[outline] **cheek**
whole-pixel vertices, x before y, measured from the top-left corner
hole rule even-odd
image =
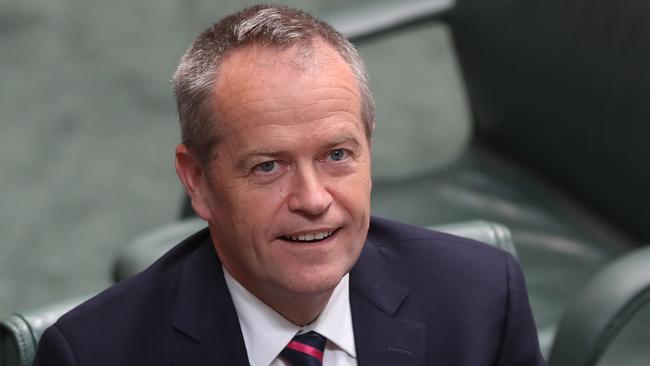
[[[275,190],[276,197],[275,198],[280,202],[285,202],[288,197],[289,187],[287,187],[284,185],[280,185],[278,189]]]
[[[355,174],[349,176],[345,179],[338,182],[332,186],[332,192],[346,211],[351,215],[353,219],[361,224],[369,218],[370,205],[371,179],[364,174]]]
[[[367,162],[357,167],[354,172],[347,177],[344,186],[346,191],[360,199],[364,198],[369,200],[372,187],[372,183],[369,163]]]
[[[278,185],[260,186],[246,186],[228,195],[229,209],[224,212],[225,215],[230,215],[235,222],[243,232],[247,232],[254,237],[249,239],[260,238],[260,235],[266,235],[273,224],[275,218],[282,209],[287,196],[288,189],[279,184]]]

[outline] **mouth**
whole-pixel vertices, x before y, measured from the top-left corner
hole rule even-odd
[[[337,233],[339,229],[331,229],[321,230],[291,234],[283,235],[278,238],[288,242],[297,243],[317,243],[323,241],[332,237]]]

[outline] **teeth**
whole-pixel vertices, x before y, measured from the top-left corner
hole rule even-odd
[[[289,235],[284,236],[284,238],[289,240],[296,241],[306,241],[321,240],[326,238],[332,235],[334,231],[328,231],[326,232],[319,232],[306,234],[302,234],[297,236]]]

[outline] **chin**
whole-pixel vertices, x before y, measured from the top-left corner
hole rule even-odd
[[[302,295],[312,295],[325,293],[333,290],[338,284],[344,275],[350,271],[346,268],[323,270],[308,268],[310,269],[303,269],[292,275],[291,272],[287,273],[288,277],[284,280],[284,286],[289,292]]]

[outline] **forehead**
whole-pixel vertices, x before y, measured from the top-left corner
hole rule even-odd
[[[294,45],[284,46],[262,45],[254,43],[235,48],[226,54],[220,65],[216,81],[217,91],[220,87],[229,86],[234,81],[244,81],[240,76],[253,76],[248,72],[279,72],[296,74],[305,77],[325,77],[332,72],[344,77],[352,74],[347,64],[334,48],[320,39],[316,38],[309,43],[302,43]],[[248,81],[255,81],[256,78],[248,77]]]
[[[220,123],[228,125],[242,122],[237,119],[242,115],[266,113],[268,118],[272,118],[274,113],[291,109],[296,113],[296,117],[308,118],[310,113],[327,112],[327,109],[354,109],[348,111],[360,117],[360,96],[357,82],[348,65],[332,47],[321,41],[315,40],[306,52],[304,47],[294,46],[284,49],[278,49],[253,45],[246,46],[229,53],[223,61],[217,74],[214,102],[219,116]]]

